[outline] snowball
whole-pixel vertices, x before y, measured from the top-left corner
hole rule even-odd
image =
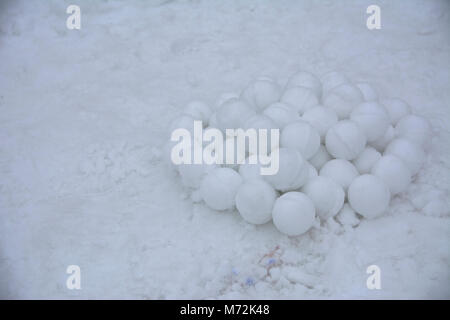
[[[358,172],[355,166],[350,162],[346,160],[342,159],[334,159],[327,162],[321,169],[319,173],[320,176],[328,177],[334,181],[341,186],[346,190],[352,182],[358,175]]]
[[[323,101],[323,105],[327,107],[332,108],[336,113],[339,119],[343,119],[348,118],[354,107],[355,107],[364,101],[363,96],[360,90],[355,86],[351,84],[346,83],[338,86],[333,89],[324,96]]]
[[[325,139],[327,151],[336,158],[340,158],[350,160],[355,159],[364,149],[366,145],[366,136],[362,130],[355,122],[348,120],[341,120],[329,129]]]
[[[181,164],[176,167],[178,167],[178,171],[181,177],[182,182],[184,186],[192,188],[199,188],[201,184],[203,177],[209,172],[216,167],[215,165],[197,164]]]
[[[308,231],[312,226],[315,220],[315,209],[312,200],[304,194],[300,192],[288,192],[277,199],[275,202],[272,214],[274,225],[279,231],[287,235],[292,236],[300,235]]]
[[[381,154],[378,151],[371,147],[366,147],[360,154],[357,158],[353,160],[353,163],[359,172],[360,174],[369,173],[376,162],[381,158]]]
[[[364,102],[356,107],[351,113],[350,119],[357,123],[364,132],[366,136],[368,142],[374,141],[382,137],[385,133],[390,123],[388,115],[384,107],[376,102]]]
[[[319,101],[313,90],[303,87],[293,87],[286,90],[283,94],[280,100],[281,102],[285,103],[293,108],[301,115],[307,110],[313,107],[319,103]]]
[[[244,122],[251,117],[256,114],[255,110],[254,110],[247,104],[244,101],[234,98],[226,101],[217,112],[216,116],[218,128],[224,132],[228,129],[243,128]]]
[[[215,210],[223,210],[232,209],[235,204],[235,197],[238,189],[242,182],[241,176],[235,171],[229,168],[215,168],[207,175],[206,175],[201,184],[200,191],[203,199],[208,206]]]
[[[348,190],[348,199],[351,206],[354,210],[366,218],[374,218],[384,213],[388,207],[390,199],[390,192],[388,186],[379,177],[369,174],[364,174],[354,179]]]
[[[278,128],[284,128],[288,124],[300,119],[300,118],[296,110],[284,103],[278,102],[272,104],[264,110],[263,114],[270,118],[274,121]]]
[[[372,169],[371,173],[376,176],[382,179],[386,184],[393,195],[398,193],[405,192],[411,181],[411,175],[410,171],[402,160],[395,156],[387,154],[377,161]]]
[[[383,152],[388,144],[395,138],[395,130],[393,126],[389,124],[389,126],[382,137],[376,140],[371,142],[370,145],[374,147],[376,149],[381,152]]]
[[[236,207],[243,218],[246,221],[253,224],[263,224],[269,222],[272,218],[272,211],[277,195],[274,189],[266,182],[262,180],[252,180],[243,183],[239,188],[236,195]]]
[[[392,98],[394,99],[385,99],[380,101],[385,107],[386,110],[388,114],[392,125],[396,125],[400,119],[407,115],[411,113],[411,108],[406,102],[402,100],[397,98]]]
[[[184,129],[188,130],[192,135],[194,131],[194,123],[195,119],[191,116],[187,115],[182,115],[172,120],[169,125],[168,132],[169,132],[169,136],[171,136],[172,132],[176,130],[177,129]]]
[[[356,85],[361,92],[362,92],[364,100],[367,101],[374,101],[378,100],[378,95],[372,86],[366,83],[357,83]]]
[[[302,189],[302,190],[314,203],[317,215],[323,220],[326,220],[331,217],[337,214],[342,207],[344,203],[345,195],[343,188],[338,184],[328,177],[318,176],[307,183]]]
[[[199,120],[203,122],[203,127],[207,126],[209,122],[209,118],[210,118],[212,114],[212,110],[211,109],[205,102],[199,101],[193,101],[189,103],[188,103],[184,110],[184,114],[186,114],[192,116],[195,120]]]
[[[432,136],[431,127],[430,123],[424,118],[419,116],[413,115],[407,115],[399,120],[395,128],[396,133],[398,137],[407,139],[415,143],[420,146],[424,146],[428,142],[430,141]]]
[[[337,215],[336,217],[340,224],[344,226],[349,226],[353,227],[358,225],[360,221],[356,213],[351,206],[347,203],[345,203],[343,207]]]
[[[314,156],[309,159],[309,162],[318,170],[320,170],[324,164],[330,160],[331,160],[331,156],[330,155],[326,149],[325,146],[321,145],[320,146],[318,150],[314,155]]]
[[[290,148],[279,148],[279,171],[274,175],[270,175],[264,176],[266,180],[276,189],[282,191],[288,191],[297,189],[304,185],[307,181],[309,173],[308,166],[305,164],[307,163],[303,158],[301,154],[297,150]]]
[[[271,140],[271,129],[279,129],[273,120],[267,116],[262,114],[257,114],[247,119],[244,123],[244,129],[255,129],[259,140],[259,135],[258,130],[263,129],[267,129],[267,150],[259,150],[258,152],[262,151],[262,153],[268,154],[264,151],[269,151],[279,147],[279,138],[274,141]],[[258,139],[258,145],[261,143]]]
[[[249,84],[243,91],[241,95],[241,99],[245,101],[251,106],[257,109],[262,110],[267,107],[271,104],[278,101],[280,97],[281,91],[280,87],[276,82],[269,78],[263,77],[265,78],[259,78]]]
[[[321,77],[322,82],[322,86],[323,96],[327,95],[328,92],[337,87],[343,84],[349,83],[349,80],[344,75],[340,73],[335,71],[332,71],[325,74]]]
[[[338,118],[336,113],[333,109],[324,107],[319,105],[306,111],[303,115],[302,119],[306,121],[312,125],[318,132],[321,138],[322,143],[325,139],[325,136],[329,128],[338,122]]]
[[[227,101],[231,99],[237,99],[239,98],[239,94],[232,92],[226,92],[228,93],[223,93],[218,97],[214,106],[214,108],[216,111],[221,108],[222,105]]]
[[[246,157],[245,163],[242,163],[239,167],[239,173],[241,176],[245,181],[249,180],[258,179],[262,178],[260,171],[261,166],[258,160],[258,155],[250,155],[247,159]]]
[[[386,147],[385,154],[391,154],[396,156],[402,160],[410,170],[411,174],[414,175],[418,172],[422,165],[425,159],[425,152],[418,146],[412,142],[406,139],[400,138],[395,139]]]
[[[313,91],[317,98],[320,98],[322,90],[322,85],[320,81],[316,76],[311,73],[305,71],[301,71],[295,74],[289,79],[286,87],[288,88],[297,87],[303,87],[311,89]]]
[[[300,120],[287,125],[282,131],[280,137],[280,144],[282,147],[293,148],[299,151],[304,158],[307,159],[311,158],[317,151],[320,145],[320,137],[316,129],[315,129],[308,123],[304,121]]]

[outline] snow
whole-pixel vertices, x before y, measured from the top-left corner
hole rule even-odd
[[[0,296],[8,298],[127,298],[150,299],[179,298],[289,298],[450,298],[450,211],[450,130],[450,84],[448,72],[450,65],[449,4],[446,0],[397,2],[377,0],[382,16],[382,29],[369,31],[365,26],[366,8],[372,1],[279,1],[275,2],[219,1],[155,1],[78,2],[82,11],[82,30],[68,30],[65,25],[67,1],[42,1],[31,4],[27,1],[3,1],[0,5],[0,176]],[[392,199],[386,215],[373,220],[362,219],[357,226],[339,224],[331,220],[316,226],[300,237],[285,237],[271,224],[255,227],[243,221],[235,210],[217,213],[201,203],[193,204],[176,175],[165,166],[163,143],[167,140],[170,121],[180,114],[189,101],[200,99],[212,106],[223,92],[238,92],[259,75],[268,75],[284,85],[291,75],[301,69],[320,75],[335,69],[356,83],[366,82],[373,86],[380,98],[401,98],[409,104],[413,112],[429,121],[432,128],[432,138],[421,169],[406,192]],[[65,285],[67,265],[80,265],[82,290],[68,290]],[[377,264],[382,272],[382,290],[367,290],[366,267]]]

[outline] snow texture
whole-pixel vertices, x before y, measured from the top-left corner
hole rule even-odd
[[[126,298],[149,299],[190,298],[240,299],[359,298],[450,298],[450,176],[450,35],[450,4],[447,0],[375,1],[204,1],[77,1],[82,11],[82,30],[68,30],[65,25],[69,1],[0,1],[0,298]],[[164,146],[170,121],[181,113],[187,102],[200,99],[213,106],[222,92],[238,92],[259,75],[269,75],[283,85],[297,70],[306,70],[318,76],[336,69],[355,83],[369,83],[381,98],[403,98],[415,113],[428,119],[432,133],[424,165],[405,192],[392,200],[386,215],[372,220],[360,219],[350,211],[338,216],[343,225],[332,219],[316,226],[300,237],[288,237],[278,232],[272,223],[256,227],[245,222],[235,210],[219,213],[192,201],[164,160]],[[381,7],[381,30],[366,29],[366,7],[375,3]],[[81,267],[81,290],[66,289],[66,266],[74,264]],[[368,290],[366,268],[374,263],[380,267],[382,290]]]

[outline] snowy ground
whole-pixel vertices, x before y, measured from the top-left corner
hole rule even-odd
[[[450,3],[446,1],[215,1],[0,1],[0,298],[127,298],[150,299],[185,298],[450,298],[450,174]],[[393,201],[388,214],[376,220],[364,221],[354,230],[329,224],[296,238],[283,237],[271,223],[257,228],[243,222],[236,212],[217,213],[187,199],[178,179],[164,169],[160,148],[165,140],[167,124],[189,100],[200,98],[212,103],[221,92],[238,91],[253,77],[263,74],[274,76],[282,85],[290,75],[301,68],[320,74],[330,70],[342,71],[352,80],[369,82],[378,89],[380,96],[403,98],[411,104],[415,112],[428,118],[433,125],[434,134],[426,165],[406,195]],[[66,29],[66,6],[79,3],[82,11],[82,30]],[[366,28],[366,9],[371,3],[381,6],[382,29],[370,31]],[[366,267],[373,263],[381,267],[382,290],[366,289]],[[65,268],[72,264],[81,266],[81,290],[67,290]]]

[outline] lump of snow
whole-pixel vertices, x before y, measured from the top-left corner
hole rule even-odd
[[[393,155],[388,154],[380,158],[375,164],[372,169],[371,173],[376,176],[380,178],[386,183],[390,190],[391,194],[395,194],[400,193],[405,191],[409,185],[411,181],[411,175],[410,171],[404,162],[397,157]]]
[[[287,125],[282,131],[280,137],[280,146],[288,148],[293,148],[299,151],[304,158],[307,159],[311,158],[318,150],[320,146],[320,137],[316,129],[315,129],[308,123],[304,121],[300,120]]]
[[[366,137],[362,129],[354,122],[350,120],[341,120],[329,129],[326,135],[325,142],[327,150],[333,157],[349,160],[355,159],[364,149],[366,145]]]
[[[342,159],[334,159],[327,162],[321,169],[319,173],[320,176],[328,177],[340,185],[346,190],[352,182],[358,175],[358,171],[354,165],[350,162],[346,160]]]
[[[351,120],[358,124],[365,134],[368,142],[374,141],[384,136],[385,133],[390,123],[388,115],[384,107],[376,102],[364,102],[356,107],[352,112],[350,116]]]

